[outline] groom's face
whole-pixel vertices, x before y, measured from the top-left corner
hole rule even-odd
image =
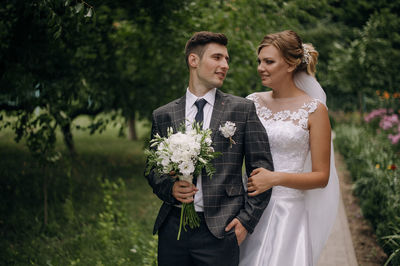
[[[229,69],[229,64],[228,66],[229,58],[227,49],[225,46],[215,43],[211,43],[206,45],[205,50],[201,58],[199,59],[195,73],[197,75],[198,81],[202,83],[206,88],[217,88],[221,87]]]

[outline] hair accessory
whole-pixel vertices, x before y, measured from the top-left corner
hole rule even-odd
[[[311,57],[310,50],[304,45],[306,44],[302,44],[303,52],[303,54],[302,63],[306,63],[308,65],[310,62]]]

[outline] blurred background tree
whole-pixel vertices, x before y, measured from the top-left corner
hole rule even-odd
[[[55,142],[55,129],[59,127],[63,132],[65,143],[73,155],[75,150],[72,139],[71,124],[76,117],[83,114],[94,115],[107,110],[109,107],[105,98],[114,78],[107,69],[114,69],[112,46],[107,37],[108,32],[112,29],[112,19],[104,16],[97,17],[95,23],[92,18],[93,8],[82,2],[56,1],[7,1],[0,9],[5,34],[1,37],[0,94],[0,108],[17,118],[14,122],[6,122],[4,126],[10,126],[15,130],[17,142],[23,137],[27,137],[27,142],[31,151],[39,155],[44,153],[29,144],[32,138],[42,138],[44,142]],[[41,133],[41,127],[49,129],[46,135]]]
[[[220,1],[216,0],[198,1],[189,0],[179,1],[112,1],[106,0],[96,1],[95,6],[86,2],[65,0],[17,1],[6,0],[0,9],[2,32],[0,50],[0,108],[17,117],[16,121],[1,124],[13,127],[16,133],[16,140],[36,133],[28,128],[45,126],[52,132],[58,127],[62,130],[65,143],[73,155],[74,145],[71,130],[74,119],[80,115],[90,115],[93,119],[88,128],[91,132],[100,131],[109,123],[128,125],[128,134],[131,139],[136,139],[135,120],[149,118],[153,109],[182,95],[187,85],[187,74],[183,52],[186,40],[196,31],[207,30],[226,33],[229,40],[229,52],[231,57],[230,72],[222,89],[227,92],[243,96],[263,89],[258,79],[256,69],[256,47],[265,34],[286,29],[292,29],[298,32],[305,42],[312,42],[320,53],[317,76],[328,95],[328,102],[332,109],[355,110],[365,108],[366,97],[371,97],[377,89],[397,90],[399,81],[396,72],[398,61],[398,18],[399,4],[395,1],[313,1],[294,0],[288,1],[253,0],[251,4],[243,0]],[[39,121],[35,111],[47,119]],[[113,114],[106,118],[97,116],[105,113]],[[125,127],[121,127],[120,134],[124,135]]]
[[[333,55],[328,63],[329,69],[327,76],[327,83],[329,87],[335,87],[337,94],[330,97],[342,102],[341,110],[360,110],[361,112],[373,109],[377,98],[376,91],[387,91],[391,93],[398,92],[400,84],[400,79],[397,72],[400,66],[400,35],[398,30],[400,26],[400,20],[398,14],[386,8],[375,12],[371,15],[366,23],[362,28],[355,30],[355,37],[352,41],[342,44],[336,43],[333,51]],[[358,104],[351,103],[351,99],[357,99]]]

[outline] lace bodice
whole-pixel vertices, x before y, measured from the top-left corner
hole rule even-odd
[[[274,164],[274,171],[295,173],[302,172],[307,155],[309,151],[309,138],[308,119],[309,115],[317,109],[318,101],[309,97],[296,99],[276,104],[273,108],[270,108],[256,92],[246,97],[255,103],[257,113],[268,134],[270,148]],[[292,191],[297,193],[298,190],[293,190],[281,187],[275,187],[273,193],[277,193],[277,190],[283,189],[287,191]]]

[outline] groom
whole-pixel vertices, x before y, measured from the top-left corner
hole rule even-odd
[[[186,121],[186,129],[195,121],[203,122],[203,129],[211,128],[214,151],[222,152],[221,156],[213,160],[216,171],[211,180],[205,173],[198,177],[196,185],[174,179],[166,175],[159,177],[152,171],[146,177],[154,192],[163,202],[154,226],[154,233],[158,232],[159,237],[158,250],[158,266],[210,265],[227,266],[237,265],[239,260],[239,245],[255,227],[270,199],[271,190],[254,197],[247,197],[242,182],[242,165],[245,158],[247,175],[260,166],[273,171],[273,166],[266,131],[257,117],[254,104],[249,100],[224,93],[217,89],[221,87],[229,69],[229,58],[226,46],[228,41],[224,34],[210,32],[197,32],[188,40],[185,50],[186,62],[190,72],[189,85],[184,96],[155,110],[153,116],[151,137],[158,133],[163,137],[167,135],[167,128],[172,127],[176,131],[180,125]],[[201,220],[200,227],[191,229],[187,226],[187,231],[182,230],[180,240],[177,240],[180,218],[180,207],[182,203],[189,203],[194,200],[195,209]],[[232,137],[235,143],[231,146],[230,139],[223,136],[219,130],[227,121],[234,122],[237,129]]]

